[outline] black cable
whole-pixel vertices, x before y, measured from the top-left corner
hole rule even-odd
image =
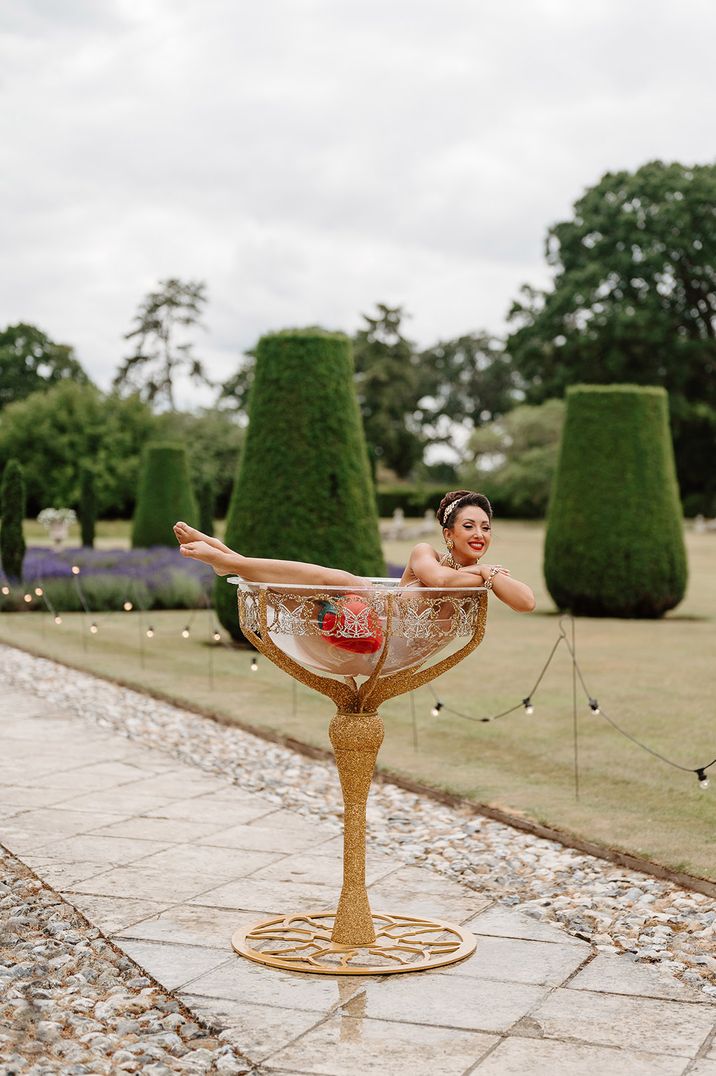
[[[647,745],[625,730],[606,714],[601,705],[595,709],[596,700],[591,695],[587,687],[580,668],[569,642],[565,639],[568,650],[572,656],[573,664],[593,713],[602,717],[617,731],[626,738],[649,753],[675,768],[688,772],[696,773],[703,772],[716,764],[716,758],[705,766],[697,767],[688,767],[673,761]]]

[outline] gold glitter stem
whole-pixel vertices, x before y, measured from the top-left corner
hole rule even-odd
[[[366,837],[366,806],[377,755],[384,737],[384,724],[377,712],[344,713],[339,710],[331,721],[329,733],[335,756],[343,794],[344,808],[344,844],[343,885],[331,940],[340,945],[365,946],[375,943],[375,934],[365,881]]]

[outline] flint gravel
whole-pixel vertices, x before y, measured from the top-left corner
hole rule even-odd
[[[3,925],[0,941],[0,1073],[4,1076],[33,1076],[132,1073],[154,1076],[180,1072],[189,1076],[212,1073],[228,1076],[256,1071],[232,1046],[221,1042],[205,1027],[200,1027],[176,999],[139,972],[134,962],[113,948],[81,915],[7,852],[0,852],[0,919]]]
[[[478,815],[468,809],[449,807],[386,783],[374,783],[368,807],[369,845],[407,862],[436,870],[502,905],[512,906],[536,919],[554,923],[601,950],[628,954],[632,960],[659,964],[684,982],[716,998],[716,902],[710,897],[582,853]],[[0,660],[11,684],[51,701],[57,707],[230,781],[301,815],[318,818],[340,832],[342,815],[340,787],[333,764],[309,759],[231,726],[227,726],[44,659],[0,645]]]

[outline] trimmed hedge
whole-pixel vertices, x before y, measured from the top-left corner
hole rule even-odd
[[[216,497],[214,483],[210,478],[205,478],[200,484],[198,491],[197,497],[199,517],[198,529],[205,534],[212,535],[214,530],[214,518]]]
[[[138,487],[137,501],[132,530],[132,546],[144,548],[157,545],[176,546],[176,539],[171,527],[178,520],[183,520],[195,527],[198,520],[198,510],[190,480],[186,451],[182,445],[170,443],[151,443],[146,448],[143,458]]]
[[[566,390],[567,409],[558,465],[549,508],[544,559],[545,582],[557,606],[579,615],[621,617],[659,617],[682,601],[686,588],[687,567],[682,514],[668,422],[668,397],[663,388],[626,385],[600,386],[579,385]]]
[[[250,556],[317,562],[363,575],[380,575],[385,571],[379,535],[377,514],[366,446],[354,385],[350,343],[345,336],[308,328],[265,335],[258,344],[246,439],[227,515],[225,541],[228,546]],[[235,587],[219,577],[215,591],[215,604],[221,622],[236,640],[242,638],[238,624]]]
[[[94,548],[97,505],[95,482],[95,474],[93,468],[85,463],[81,469],[80,480],[79,517],[81,529],[81,542],[83,547]]]
[[[26,548],[23,530],[26,502],[25,484],[21,464],[15,459],[10,459],[4,468],[0,490],[0,558],[4,572],[9,580],[21,580],[23,564]]]

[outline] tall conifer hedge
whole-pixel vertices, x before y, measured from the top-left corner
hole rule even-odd
[[[682,514],[668,422],[667,395],[662,388],[625,385],[601,386],[580,385],[566,390],[567,409],[558,465],[550,501],[544,557],[545,584],[558,607],[579,615],[619,617],[659,617],[682,601],[686,588],[687,567]]]
[[[380,575],[384,570],[375,499],[361,419],[353,382],[353,365],[349,341],[343,335],[310,329],[286,331],[265,336],[259,342],[249,412],[249,426],[226,521],[225,543],[245,555],[315,562],[364,575]],[[217,613],[234,638],[240,639],[235,587],[218,578],[215,593]]]
[[[79,516],[81,531],[81,542],[83,547],[94,547],[97,510],[96,483],[95,473],[91,465],[85,464],[81,467],[80,482]]]
[[[18,460],[10,459],[5,466],[0,487],[0,557],[5,574],[10,581],[21,581],[23,563],[26,547],[23,531],[23,522],[25,514],[26,495],[24,478],[22,468]]]
[[[198,512],[195,497],[191,483],[186,452],[183,445],[157,442],[149,444],[145,450],[141,467],[132,533],[132,546],[143,548],[156,545],[177,546],[172,527],[177,520],[183,520],[195,527],[198,521]]]

